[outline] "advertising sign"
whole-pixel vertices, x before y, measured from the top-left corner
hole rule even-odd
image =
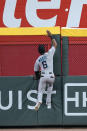
[[[67,76],[63,77],[64,90],[62,91],[64,91],[63,96],[64,96],[63,101],[63,121],[64,125],[87,125],[87,76]]]
[[[37,111],[35,110],[35,106],[37,102],[38,86],[38,82],[37,80],[33,80],[33,77],[0,77],[0,127],[3,126],[30,126],[47,125],[60,125],[62,121],[62,112],[61,95],[61,79],[59,76],[55,81],[54,88],[52,92],[51,93],[51,98],[52,102],[51,109],[48,109],[46,104],[46,100],[48,92],[47,89],[44,93],[43,98],[43,102],[39,110]],[[58,87],[57,89],[57,85],[59,85]]]
[[[1,0],[0,3],[0,27],[46,27],[53,26],[70,27],[74,27],[87,28],[87,19],[86,15],[87,9],[87,1],[85,0],[49,0]]]

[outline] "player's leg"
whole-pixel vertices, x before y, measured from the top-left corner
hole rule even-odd
[[[42,103],[42,99],[44,91],[45,91],[46,85],[46,81],[45,77],[41,77],[38,88],[38,102]]]
[[[35,107],[35,111],[36,109],[37,111],[42,103],[43,94],[45,90],[46,86],[46,81],[45,77],[41,77],[40,80],[38,88],[38,92],[37,103]]]
[[[51,84],[48,84],[47,93],[47,97],[46,102],[48,110],[49,109],[51,109],[51,93],[53,89],[53,84],[49,85]]]
[[[54,78],[50,78],[49,80],[48,78],[48,84],[47,93],[47,97],[46,102],[48,110],[49,109],[51,109],[51,96],[53,88]]]

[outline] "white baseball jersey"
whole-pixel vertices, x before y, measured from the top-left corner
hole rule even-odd
[[[53,45],[49,50],[49,51],[38,57],[35,63],[34,67],[34,71],[39,71],[39,69],[41,69],[41,73],[47,76],[48,75],[52,75],[53,74],[54,76],[53,69],[53,56],[55,52],[55,48]]]

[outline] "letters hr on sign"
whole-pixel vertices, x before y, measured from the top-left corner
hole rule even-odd
[[[14,91],[10,90],[8,92],[8,105],[7,106],[2,104],[3,102],[4,97],[3,99],[1,94],[3,93],[0,91],[0,110],[5,110],[3,111],[10,110],[11,109],[15,101],[19,102],[18,103],[18,107],[17,108],[18,110],[22,110],[23,108],[23,100],[22,96],[23,98],[23,94],[22,90],[18,90],[17,92],[18,98],[13,99],[15,98],[13,97],[14,95]],[[37,99],[31,96],[33,94],[37,94],[37,90],[31,90],[27,92],[27,100],[33,102],[31,103],[35,103],[35,105],[34,106],[28,105],[26,105],[26,108],[32,110],[34,109],[37,102]],[[54,94],[55,96],[56,92],[57,91],[52,91],[51,96]],[[47,95],[47,91],[46,91],[43,93]],[[6,92],[5,93],[6,95]]]
[[[64,110],[65,116],[87,116],[87,83],[66,83],[64,86]],[[74,103],[73,104],[73,105],[70,104]],[[73,93],[73,98],[72,96]],[[83,88],[83,92],[82,90]],[[73,88],[74,87],[76,88]],[[77,90],[79,91],[76,91]]]
[[[66,20],[64,20],[61,16],[60,24],[58,23],[57,25],[57,20],[58,22],[60,18],[59,17],[60,14],[63,15],[61,12],[61,6],[65,7],[64,6],[64,4],[65,0],[53,0],[47,1],[41,0],[43,1],[35,0],[26,0],[26,3],[24,12],[25,16],[22,18],[21,19],[21,14],[18,19],[17,17],[16,19],[15,15],[15,11],[17,14],[16,9],[18,0],[5,0],[5,4],[3,12],[3,22],[5,26],[10,27],[20,27],[22,22],[22,19],[25,19],[26,19],[28,23],[32,26],[37,27],[46,27],[59,25],[63,26],[61,25],[61,21],[65,21],[66,28],[67,27],[79,27],[83,6],[87,4],[87,0],[71,0],[71,2],[67,1],[68,3],[67,7],[70,3],[70,6],[67,8],[63,8],[65,12],[68,15]],[[38,8],[40,10],[50,9],[54,10],[58,10],[59,11],[59,15],[58,12],[56,11],[55,15],[50,17],[51,18],[46,19],[42,19],[38,16],[37,12]],[[48,15],[47,13],[44,15]],[[63,4],[63,5],[60,4],[64,3]],[[68,11],[69,8],[69,13]],[[84,21],[83,22],[84,24]]]

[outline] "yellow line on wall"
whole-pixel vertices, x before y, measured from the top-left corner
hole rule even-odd
[[[87,37],[87,29],[85,28],[61,28],[61,36],[74,37]]]
[[[31,27],[17,28],[0,28],[0,35],[47,35],[46,30],[50,30],[52,34],[60,34],[60,27],[58,26],[56,27]]]

